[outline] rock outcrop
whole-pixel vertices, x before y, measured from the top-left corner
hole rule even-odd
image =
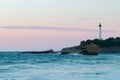
[[[81,48],[81,52],[79,53],[82,53],[84,55],[98,55],[99,49],[99,48],[96,44],[90,43],[90,44],[82,46]]]
[[[61,55],[65,54],[69,54],[69,52],[62,51],[61,54]]]

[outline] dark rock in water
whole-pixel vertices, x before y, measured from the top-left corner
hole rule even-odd
[[[30,53],[35,54],[48,53],[55,53],[51,48],[50,50],[42,51],[27,51],[22,53]]]
[[[63,51],[63,52],[60,53],[62,54],[69,54],[69,52],[67,52]]]
[[[95,44],[89,43],[91,44],[86,45],[81,48],[81,53],[84,55],[98,55],[99,49],[99,47]]]

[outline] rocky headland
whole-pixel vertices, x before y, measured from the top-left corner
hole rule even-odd
[[[96,39],[92,40],[89,39],[85,41],[81,41],[80,45],[71,47],[67,47],[62,49],[61,52],[76,53],[87,54],[85,55],[89,54],[88,55],[90,54],[94,55],[95,54],[96,55],[98,53],[120,53],[120,37],[115,37],[117,38],[110,37],[110,38],[103,40]]]

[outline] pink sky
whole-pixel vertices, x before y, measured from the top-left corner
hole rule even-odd
[[[63,48],[64,47],[70,46],[79,45],[80,41],[82,40],[98,38],[98,24],[102,22],[102,27],[103,33],[102,38],[104,39],[109,37],[113,37],[120,36],[119,30],[120,26],[120,8],[119,10],[120,4],[120,0],[69,0],[0,0],[0,50],[42,50],[51,49],[59,50]]]
[[[72,30],[66,29],[68,30],[51,29],[9,29],[4,28],[0,29],[0,49],[3,50],[16,50],[14,51],[19,50],[45,50],[50,49],[59,50],[63,48],[63,47],[67,47],[72,46],[79,45],[81,40],[92,39],[98,38],[98,33],[97,29],[96,31],[90,31],[86,30],[88,31],[83,30],[85,31],[79,30]],[[106,31],[102,34],[104,34],[103,37],[106,38],[110,36],[120,36],[116,33],[118,32],[108,31]]]

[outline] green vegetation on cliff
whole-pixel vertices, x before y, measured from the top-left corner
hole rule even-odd
[[[81,41],[80,46],[88,45],[88,44],[92,43],[97,45],[102,48],[103,47],[120,47],[120,37],[115,37],[117,38],[110,37],[110,38],[103,40],[96,39],[92,40]]]

